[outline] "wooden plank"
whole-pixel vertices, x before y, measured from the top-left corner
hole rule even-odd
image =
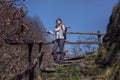
[[[76,60],[84,58],[86,56],[73,56],[75,57],[70,57],[65,59],[65,61],[72,60]]]
[[[100,42],[72,42],[66,41],[65,44],[103,44]],[[51,42],[43,42],[44,45],[53,44],[53,41],[49,41]]]
[[[20,45],[33,44],[38,44],[38,45],[42,43],[43,41],[40,40],[40,41],[31,40],[27,39],[23,40],[25,39],[21,40],[9,39],[5,39],[5,43],[7,44],[14,45]]]
[[[64,42],[67,44],[101,44],[101,42]]]
[[[56,69],[47,67],[48,68],[42,69],[41,68],[41,72],[49,72],[50,73],[58,71]]]
[[[20,40],[12,39],[5,39],[5,42],[8,44],[15,45],[19,45],[32,44],[38,44],[38,45],[42,43],[45,45],[52,44],[55,42],[53,41],[43,41],[41,40],[39,41],[27,39]],[[80,42],[75,42],[65,41],[65,44],[102,44],[102,43],[98,41],[96,42],[92,41],[94,42],[82,42],[78,41]]]
[[[101,32],[99,31],[97,31],[98,35],[98,42],[101,42],[101,34],[100,36]]]
[[[81,34],[94,35],[105,35],[105,33],[99,33],[87,32],[66,32],[66,34]]]
[[[12,42],[6,42],[7,44],[16,45],[20,45],[33,44],[38,44],[38,45],[42,43],[44,44],[42,45],[46,45],[53,44],[53,41],[44,42],[40,41],[36,42],[28,42],[16,41],[17,42],[14,41]],[[66,44],[103,44],[100,42],[71,42],[67,41],[67,42],[64,43]]]

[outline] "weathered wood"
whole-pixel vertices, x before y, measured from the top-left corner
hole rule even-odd
[[[84,56],[73,56],[75,57],[66,58],[65,61],[72,60],[76,60],[84,58]]]
[[[32,62],[32,56],[33,44],[28,44],[28,48],[29,52],[28,56],[29,68],[31,66]],[[34,78],[34,69],[32,68],[33,69],[29,69],[29,80],[33,80]]]
[[[98,33],[88,32],[66,32],[66,34],[81,34],[94,35],[99,35]],[[104,33],[100,33],[100,35],[104,35],[106,34]]]
[[[46,42],[38,41],[34,42],[36,41],[26,42],[18,41],[14,41],[12,42],[6,42],[7,44],[16,45],[20,45],[33,44],[38,44],[38,45],[42,43],[43,43],[43,45],[53,44],[54,42],[55,41],[50,41]],[[66,41],[65,44],[103,44],[100,42],[72,42]]]
[[[98,32],[98,42],[101,42],[101,33],[98,29],[97,34]]]
[[[38,44],[43,43],[44,45],[53,44],[54,42],[55,41],[51,41],[45,42],[41,40],[40,41],[36,41],[28,39],[19,40],[6,38],[5,41],[7,44],[18,45],[23,45],[33,43],[34,44]],[[101,36],[106,34],[104,33],[99,32],[101,31],[97,31],[97,33],[87,32],[66,32],[66,34],[81,34],[94,35],[98,35],[98,42],[70,42],[68,41],[64,43],[68,44],[102,44],[101,41]]]
[[[64,42],[67,44],[102,44],[99,42]]]
[[[56,72],[57,70],[53,68],[44,68],[46,69],[41,69],[42,72],[53,73],[51,72]]]
[[[14,39],[11,39],[7,38],[9,39],[4,39],[6,44],[15,45],[20,45],[33,44],[38,44],[38,45],[42,43],[43,41],[42,40],[38,41],[27,39],[18,40]]]
[[[72,42],[66,41],[65,44],[103,44],[100,42]],[[50,42],[43,42],[44,45],[53,44],[53,41],[48,41]]]

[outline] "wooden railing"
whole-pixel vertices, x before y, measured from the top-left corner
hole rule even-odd
[[[98,41],[87,42],[83,42],[79,41],[75,42],[65,41],[66,44],[102,44],[102,43],[101,39],[102,41],[101,36],[105,35],[106,34],[99,32],[101,31],[97,31],[97,33],[87,32],[68,32],[65,34],[78,34],[91,35],[97,35]],[[28,39],[18,40],[7,38],[9,39],[5,39],[5,42],[8,44],[12,44],[16,45],[14,44],[18,45],[22,45],[31,43],[34,44],[38,44],[43,43],[45,45],[52,44],[55,42],[53,41],[41,41],[43,40],[37,41]]]
[[[28,45],[28,47],[29,53],[27,54],[29,54],[28,57],[29,67],[30,65],[31,67],[26,71],[28,72],[24,71],[24,72],[26,72],[26,74],[30,75],[29,76],[29,80],[33,80],[34,76],[33,77],[34,73],[34,70],[38,62],[40,66],[43,54],[41,56],[41,49],[43,45],[53,44],[55,42],[53,41],[45,41],[39,40],[41,41],[36,41],[28,39],[19,40],[7,38],[4,39],[6,44],[15,45]],[[101,37],[102,35],[106,35],[105,34],[100,32],[101,31],[97,31],[97,33],[85,32],[66,32],[66,34],[78,34],[93,35],[97,35],[98,37],[98,41],[94,42],[71,42],[67,41],[64,43],[69,44],[102,44]],[[32,55],[33,45],[38,45],[39,47],[39,51],[38,55],[35,60],[32,60],[31,55]],[[18,76],[13,77],[11,80],[14,79],[15,79],[15,80],[19,78],[19,75],[23,76],[22,75],[22,73],[20,74],[19,73]],[[31,66],[31,62],[32,64],[33,62],[32,61],[36,62],[35,63]],[[0,44],[4,44],[2,43],[0,43]]]

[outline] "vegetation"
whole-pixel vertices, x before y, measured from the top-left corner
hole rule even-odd
[[[49,53],[51,52],[49,46],[42,46],[42,50],[40,54],[39,50],[39,46],[37,45],[27,44],[32,41],[32,42],[41,40],[42,41],[46,41],[48,37],[45,33],[45,29],[41,21],[38,17],[34,17],[32,18],[27,15],[25,4],[24,0],[0,0],[0,51],[0,80],[34,80],[43,80],[41,79],[45,77],[45,79],[64,80],[77,80],[82,79],[103,80],[120,80],[120,63],[119,65],[120,59],[120,49],[119,51],[120,45],[120,3],[119,3],[114,7],[113,12],[110,18],[109,23],[107,27],[107,33],[104,38],[103,41],[103,46],[102,44],[96,52],[94,48],[97,46],[93,46],[89,44],[81,47],[80,45],[73,45],[72,52],[73,50],[74,55],[71,56],[74,56],[81,55],[81,52],[85,51],[85,57],[80,59],[80,60],[67,64],[67,66],[63,65],[64,66],[50,66],[51,68],[55,68],[56,72],[52,73],[48,72],[41,72],[41,69],[45,69],[44,68],[49,66],[50,62],[52,62],[52,58]],[[87,41],[94,40],[97,38],[91,37],[86,39],[85,38],[81,38]],[[37,59],[39,55],[43,54],[44,53],[48,53],[43,55],[42,58]],[[19,43],[23,42],[27,42],[25,41],[29,41],[23,45],[19,44]],[[79,37],[77,41],[82,41]],[[34,46],[33,49],[30,49],[31,46]],[[9,42],[10,44],[5,44]],[[16,44],[12,43],[16,42]],[[32,75],[30,74],[28,73],[32,73]],[[42,61],[42,66],[41,64]],[[35,65],[38,64],[40,65]]]
[[[22,42],[26,40],[35,41],[46,40],[47,38],[46,34],[42,32],[45,32],[45,29],[40,19],[37,17],[32,18],[27,15],[26,7],[25,5],[25,1],[21,0],[0,0],[0,35],[0,80],[8,80],[16,77],[20,75],[24,74],[25,71],[28,72],[28,69],[30,66],[28,62],[28,45],[12,45],[6,44],[6,41],[13,42]],[[36,45],[34,45],[33,52],[32,51],[31,58],[33,64],[33,61],[37,56],[39,52],[39,47]],[[42,51],[44,52],[46,51],[50,52],[50,47],[48,46],[43,46]],[[44,59],[44,63],[47,65],[49,63],[48,61]],[[39,68],[36,68],[35,71],[38,71]],[[22,76],[24,77],[27,76],[26,74]],[[44,58],[46,58],[45,55]],[[48,59],[48,56],[47,57]]]

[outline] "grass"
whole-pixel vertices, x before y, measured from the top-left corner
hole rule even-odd
[[[89,61],[94,59],[94,57],[86,56],[85,55],[84,61]]]
[[[41,77],[39,72],[35,72],[34,76],[34,80],[41,80]]]
[[[64,73],[67,69],[67,68],[62,66],[58,66],[57,68],[57,72],[60,73]]]
[[[67,71],[69,71],[70,75],[69,76],[71,77],[63,77],[57,78],[53,73],[49,73],[48,76],[50,78],[54,78],[60,80],[76,80],[80,79],[80,72],[79,67],[79,63],[75,62],[75,63],[71,65],[66,67],[62,66],[58,66],[56,67],[57,71],[57,74],[62,74],[60,73],[66,74]]]
[[[49,73],[48,76],[48,78],[55,78],[55,74],[53,73]]]
[[[71,80],[68,78],[59,78],[61,79],[57,79],[60,80]]]
[[[73,69],[72,73],[71,80],[78,80],[80,77],[80,72],[79,67],[79,63],[75,63],[70,67],[71,69],[72,71]]]

